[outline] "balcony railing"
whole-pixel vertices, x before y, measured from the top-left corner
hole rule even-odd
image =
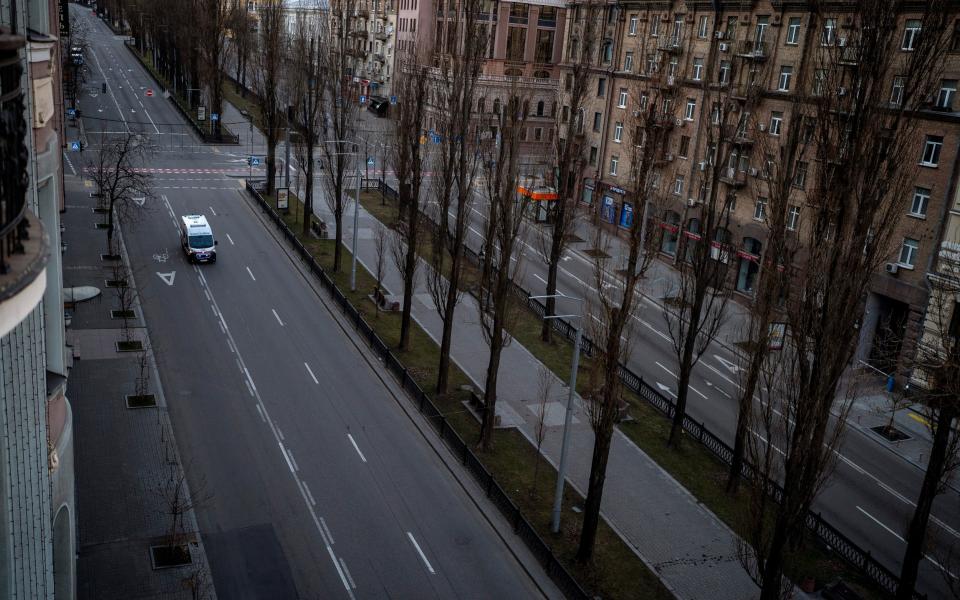
[[[720,180],[723,182],[733,187],[743,187],[746,183],[746,173],[734,167],[727,167],[722,170]]]
[[[676,36],[660,36],[657,41],[658,50],[664,51],[673,54],[680,53],[682,49],[682,41],[680,37]]]
[[[737,49],[737,55],[743,57],[755,60],[765,60],[769,54],[768,45],[767,41],[741,40]]]

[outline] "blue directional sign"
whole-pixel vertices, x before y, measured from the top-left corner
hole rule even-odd
[[[71,151],[80,151],[81,149],[81,142],[77,141],[74,141],[70,142],[70,147]]]
[[[218,121],[219,119],[219,114],[217,113],[211,113],[210,117],[211,121]]]
[[[72,108],[68,108],[66,112],[68,117],[72,118],[76,117],[76,109]]]
[[[441,136],[439,135],[434,135],[432,139],[433,143],[436,144],[440,144],[441,142]]]
[[[390,104],[392,105],[396,105],[397,103],[397,96],[395,95],[391,95],[390,98]]]
[[[260,164],[260,158],[255,156],[250,156],[249,161],[250,166],[259,166]]]
[[[372,157],[368,157],[367,161],[367,165],[372,168],[375,164],[374,158]]]
[[[365,104],[366,102],[366,95],[360,95],[359,99],[359,103],[361,104]]]

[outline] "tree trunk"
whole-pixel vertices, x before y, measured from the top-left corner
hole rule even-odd
[[[738,414],[733,451],[726,487],[727,494],[734,494],[738,491],[743,466],[746,441],[752,409],[753,398],[759,377],[764,353],[767,349],[751,348],[751,358],[746,381],[739,398]]]
[[[452,342],[452,333],[458,290],[460,270],[460,263],[462,252],[462,241],[457,244],[451,262],[450,278],[445,304],[443,328],[440,351],[440,358],[438,370],[437,388],[436,393],[440,395],[446,394],[448,390],[450,362],[450,354]]]
[[[679,448],[682,432],[682,427],[688,395],[689,382],[692,370],[692,356],[695,342],[695,328],[689,327],[679,372],[676,405],[667,446]],[[691,317],[691,323],[695,322]]]
[[[342,264],[343,217],[342,184],[337,185],[334,192],[336,195],[334,215],[336,233],[335,234],[334,263],[333,270],[336,273],[340,272]]]
[[[606,419],[597,432],[593,450],[590,475],[588,483],[587,496],[584,506],[584,516],[576,559],[579,563],[586,563],[592,559],[596,535],[599,527],[600,509],[613,430],[613,419]]]
[[[314,190],[313,181],[314,149],[312,144],[307,143],[307,163],[305,189],[304,214],[302,228],[302,235],[306,238],[310,233],[310,225],[313,213],[313,196]]]
[[[937,494],[947,460],[947,450],[951,434],[952,424],[957,412],[953,406],[947,406],[940,409],[937,417],[936,430],[929,460],[915,510],[907,534],[907,547],[904,554],[899,583],[896,594],[897,600],[911,600],[917,579],[919,564],[923,558],[927,529],[934,500]]]
[[[481,426],[480,439],[479,443],[482,450],[487,452],[493,448],[493,432],[495,424],[495,410],[497,399],[497,387],[499,368],[503,345],[502,340],[502,324],[498,315],[490,338],[490,353],[486,376],[484,396],[483,418]]]
[[[418,202],[410,198],[406,209],[407,245],[403,276],[404,284],[399,347],[402,351],[408,349],[411,324],[412,301],[417,255],[418,233],[419,226]]]
[[[781,600],[783,570],[784,564],[784,553],[787,541],[787,527],[782,512],[776,523],[773,537],[767,554],[767,558],[762,570],[762,581],[761,592],[759,600]]]

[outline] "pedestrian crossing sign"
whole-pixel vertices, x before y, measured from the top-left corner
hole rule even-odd
[[[72,141],[70,144],[71,151],[80,151],[81,147],[81,143],[78,141]]]

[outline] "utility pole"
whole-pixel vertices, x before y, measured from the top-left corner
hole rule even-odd
[[[285,187],[289,188],[290,170],[289,172],[290,152],[290,125],[293,120],[294,110],[294,106],[288,106],[287,117],[286,137],[285,142],[285,153],[284,166],[285,174],[284,179]]]

